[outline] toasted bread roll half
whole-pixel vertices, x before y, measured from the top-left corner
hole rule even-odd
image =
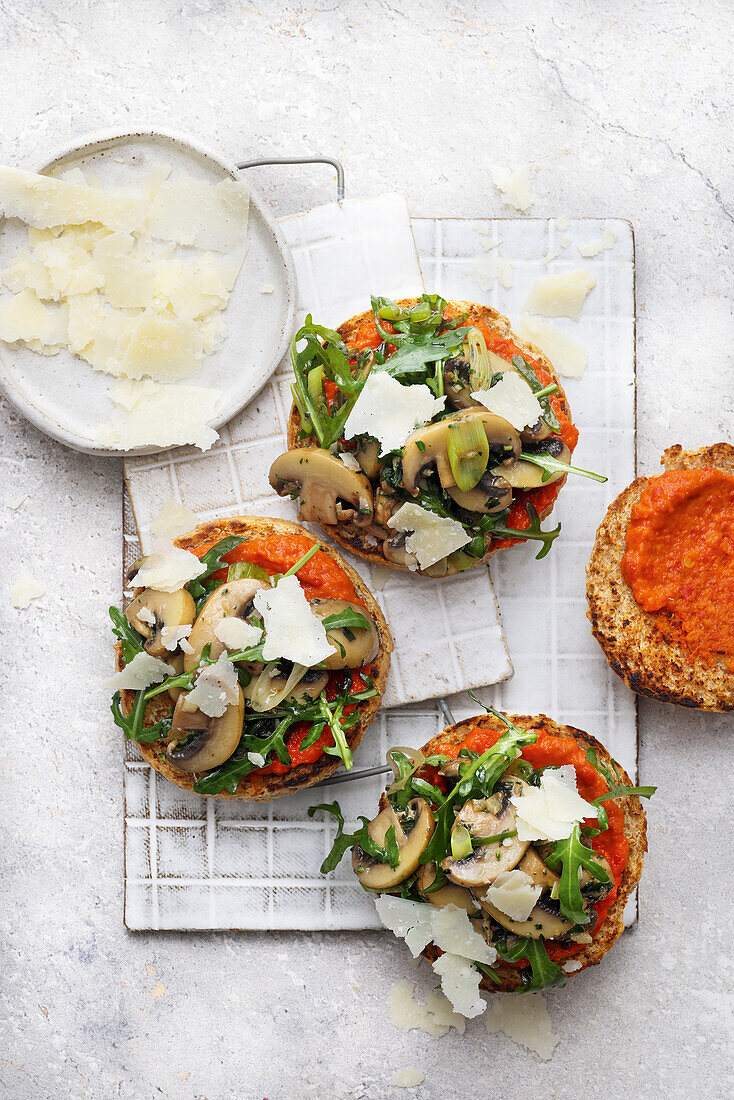
[[[438,443],[442,514],[459,521],[474,540],[468,552],[462,548],[425,566],[406,550],[406,534],[390,523],[401,504],[410,503],[419,491],[423,471],[417,468],[430,458],[418,427],[399,450],[403,469],[403,486],[390,485],[383,474],[384,463],[374,441],[333,441],[331,453],[345,454],[352,467],[342,472],[342,480],[351,482],[343,487],[340,503],[322,509],[312,493],[304,512],[303,492],[297,491],[298,470],[278,470],[278,460],[271,470],[271,483],[280,493],[300,502],[300,517],[321,522],[329,538],[365,560],[391,568],[435,577],[448,576],[488,561],[497,551],[519,544],[523,539],[483,533],[477,521],[501,513],[504,525],[514,531],[527,529],[530,523],[527,505],[532,505],[541,520],[550,515],[566,477],[555,470],[549,482],[540,484],[541,469],[517,458],[521,448],[569,462],[578,437],[566,395],[553,365],[540,349],[516,337],[507,318],[490,307],[466,301],[448,301],[442,315],[447,321],[465,314],[461,327],[480,332],[490,354],[493,372],[517,373],[511,357],[522,356],[538,384],[559,387],[549,399],[549,413],[537,421],[534,431],[517,432],[503,420],[516,444],[516,455],[498,465],[498,458],[509,453],[506,440],[486,426],[490,452],[482,479],[469,491],[459,491],[449,469],[444,440]],[[446,409],[455,420],[470,419],[482,408],[471,396],[472,385],[467,380],[467,351],[458,350],[444,364]],[[363,353],[380,343],[372,310],[345,321],[336,331],[350,352]],[[289,451],[324,448],[314,432],[304,432],[302,415],[295,403],[289,417],[287,439]],[[419,299],[411,298],[394,303],[399,310],[417,306]],[[341,400],[332,382],[327,400]],[[508,461],[513,465],[512,476],[506,476]],[[407,472],[410,464],[417,466],[414,476]],[[438,476],[428,481],[437,487]]]
[[[334,656],[307,669],[306,677],[288,690],[288,678],[304,666],[254,661],[234,667],[248,669],[249,682],[239,689],[241,711],[227,748],[235,753],[223,763],[245,754],[237,749],[242,733],[254,732],[264,739],[276,721],[270,717],[274,698],[310,705],[321,692],[342,687],[345,692],[359,691],[371,682],[376,694],[354,704],[347,703],[342,714],[358,716],[354,725],[345,722],[344,737],[350,751],[356,750],[379,709],[386,684],[393,645],[390,631],[377,602],[355,570],[333,549],[322,541],[319,553],[297,571],[298,580],[316,614],[362,612],[370,623],[370,632],[355,625],[329,634],[329,641],[339,638]],[[195,772],[190,758],[182,770],[169,760],[171,733],[157,741],[137,744],[143,758],[163,776],[183,789],[211,797],[249,801],[267,801],[307,788],[335,773],[342,765],[340,757],[317,751],[325,733],[312,748],[307,761],[283,768],[274,753],[269,754],[264,767],[256,766],[240,779],[234,790],[197,790],[201,781],[210,778],[212,771]],[[204,523],[174,540],[175,545],[200,557],[221,540],[236,536],[242,543],[225,556],[225,563],[259,561],[261,575],[282,573],[319,541],[296,523],[274,518],[240,516]],[[237,617],[234,638],[245,619],[251,619],[252,593],[243,589],[248,585],[267,589],[271,586],[254,571],[237,581],[249,602],[237,607],[238,595],[226,573],[196,608],[191,631],[180,652],[168,653],[163,659],[196,669],[202,641],[213,639],[219,653],[240,649],[240,643],[222,645],[215,628],[225,615],[229,624]],[[174,691],[176,703],[167,691],[147,701],[142,725],[148,728],[173,717],[175,726],[184,696]],[[182,740],[196,744],[197,729],[206,726],[206,715],[197,714],[199,726],[184,714],[181,722],[182,732],[194,731]],[[290,731],[295,739],[288,750],[298,749],[313,722],[312,716]],[[137,694],[133,690],[121,690],[121,709],[129,717]],[[152,633],[160,630],[160,612],[156,606],[155,615],[144,612]],[[262,714],[264,725],[254,727],[242,719],[255,711]],[[116,670],[124,669],[121,642],[116,643]],[[135,588],[135,597],[126,614],[129,621],[139,598],[143,590]],[[218,722],[225,722],[233,705]],[[248,544],[258,546],[248,555]],[[148,609],[156,602],[147,598]],[[256,683],[263,689],[255,695]]]
[[[699,654],[693,652],[682,635],[669,627],[667,612],[643,610],[623,574],[622,563],[627,547],[627,533],[634,507],[654,479],[643,477],[637,479],[612,502],[598,530],[587,570],[587,612],[593,632],[611,667],[633,691],[660,701],[708,711],[729,711],[734,709],[734,656]],[[661,463],[667,472],[712,469],[734,475],[734,447],[726,442],[685,452],[680,445],[671,446],[662,455]]]

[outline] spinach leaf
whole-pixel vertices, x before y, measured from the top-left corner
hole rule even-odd
[[[362,823],[362,827],[351,834],[344,833],[344,818],[338,801],[328,804],[320,804],[309,807],[307,816],[312,817],[318,810],[331,814],[337,821],[337,833],[330,851],[319,869],[324,874],[335,869],[348,849],[358,845],[369,856],[381,863],[387,863],[393,870],[399,863],[399,851],[393,826],[387,831],[385,848],[380,848],[368,833],[369,819],[360,814],[359,819]]]

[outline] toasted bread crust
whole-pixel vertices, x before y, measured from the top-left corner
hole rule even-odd
[[[647,477],[637,479],[612,502],[598,531],[587,570],[587,613],[593,632],[611,667],[633,691],[660,701],[708,711],[729,711],[734,709],[734,674],[721,664],[710,664],[686,651],[659,630],[655,614],[642,610],[622,575],[621,560],[626,550],[626,533],[633,506],[650,482]],[[679,444],[669,448],[663,454],[661,461],[666,470],[714,467],[734,474],[734,447],[726,443],[720,443],[687,453]]]
[[[381,610],[368,588],[353,568],[331,547],[322,542],[321,549],[341,567],[349,578],[356,592],[375,621],[379,637],[379,651],[371,666],[377,695],[359,704],[360,718],[353,728],[347,731],[347,742],[353,751],[357,748],[380,707],[387,681],[393,644],[390,632]],[[199,796],[232,800],[267,801],[290,794],[311,786],[334,774],[342,765],[340,759],[325,754],[312,764],[297,765],[282,775],[248,776],[241,779],[235,795],[228,792]],[[199,525],[190,532],[173,540],[177,546],[195,552],[202,547],[230,536],[239,536],[251,539],[287,534],[303,534],[312,539],[312,535],[297,524],[284,520],[264,517],[238,516]],[[139,744],[138,748],[146,761],[165,778],[185,790],[192,791],[196,776],[177,770],[161,757],[164,741],[149,744]],[[149,726],[172,713],[173,706],[167,694],[156,697],[147,704],[145,712],[145,725]],[[134,699],[133,691],[122,691],[122,705],[126,714],[130,712]],[[120,643],[115,646],[117,672],[123,667]]]
[[[632,796],[617,800],[624,812],[624,834],[629,844],[629,856],[615,900],[610,906],[604,920],[594,934],[592,943],[583,945],[572,960],[581,964],[580,969],[567,975],[571,979],[588,967],[598,964],[623,932],[623,912],[628,898],[639,882],[647,849],[646,828],[646,817],[639,798]],[[589,734],[570,726],[561,725],[546,716],[509,715],[512,721],[521,728],[542,730],[554,738],[572,737],[585,749],[594,748],[601,762],[610,765],[612,757],[602,744]],[[422,750],[425,755],[437,752],[439,744],[460,743],[476,728],[500,731],[504,728],[499,720],[489,714],[464,720],[449,727],[428,742]],[[523,987],[518,968],[500,963],[493,969],[501,981],[498,985],[486,977],[482,977],[481,987],[490,992],[513,992]],[[422,952],[431,963],[439,956],[439,951],[432,942]],[[632,785],[629,776],[620,768],[624,783]]]
[[[463,301],[449,301],[448,305],[463,313],[468,313],[466,324],[471,325],[480,321],[504,337],[512,338],[522,352],[536,359],[558,387],[558,395],[565,413],[571,420],[571,411],[561,382],[551,362],[539,348],[518,338],[512,331],[509,320],[502,314],[490,307]],[[352,524],[321,525],[330,539],[364,560],[395,570],[411,572],[408,567],[388,561],[382,553],[380,542],[360,528]],[[288,423],[287,444],[289,450],[320,445],[316,436],[299,438],[301,418],[295,403],[291,409]],[[366,311],[345,322],[336,330],[347,345],[353,335],[373,311]],[[492,546],[476,565],[486,564],[493,555],[508,547]],[[538,516],[542,520],[552,513],[554,503],[540,511]],[[401,306],[415,305],[417,298],[400,299],[397,304]],[[413,571],[420,576],[422,571]]]

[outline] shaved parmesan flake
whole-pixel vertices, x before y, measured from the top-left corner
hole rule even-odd
[[[521,431],[527,426],[532,426],[537,422],[542,412],[541,406],[524,378],[515,371],[507,371],[497,383],[490,388],[472,393],[472,397],[490,411],[508,421],[516,430]]]
[[[533,198],[531,192],[530,165],[524,165],[512,171],[496,167],[491,169],[492,177],[495,187],[501,192],[504,204],[524,213],[533,205]]]
[[[571,238],[570,234],[566,233],[560,233],[558,240],[560,245],[563,249],[567,249],[571,244]]]
[[[154,626],[156,622],[156,616],[150,609],[142,605],[136,613],[136,618],[149,626]]]
[[[247,231],[249,204],[249,190],[246,183],[232,179],[226,179],[215,185],[184,175],[161,183],[151,204],[145,223],[146,231],[155,238],[184,245],[227,252],[234,241],[244,241]]]
[[[444,1036],[453,1027],[460,1035],[465,1032],[466,1025],[465,1018],[454,1011],[450,1003],[443,994],[436,990],[432,990],[426,994],[426,1004],[422,1005],[413,998],[415,984],[404,979],[393,983],[390,991],[388,1003],[391,1021],[395,1027],[405,1030],[417,1029],[435,1038]]]
[[[386,521],[389,528],[402,532],[411,532],[406,539],[405,544],[409,553],[415,556],[421,569],[429,567],[471,541],[471,536],[458,521],[432,513],[413,503],[406,502]]]
[[[205,571],[206,567],[195,554],[170,544],[159,551],[143,558],[142,565],[130,582],[132,587],[148,587],[160,591],[171,593],[183,588],[185,584],[199,576]]]
[[[465,911],[453,905],[437,908],[426,903],[395,897],[385,894],[376,899],[375,906],[381,921],[396,936],[404,939],[414,957],[418,956],[429,942],[433,942],[442,950],[459,954],[468,959],[489,965],[496,960],[496,952],[473,927]]]
[[[239,683],[236,668],[228,658],[226,653],[222,653],[215,663],[206,667],[198,674],[194,688],[186,697],[188,707],[197,708],[208,717],[217,718],[224,714],[228,706],[237,703],[239,696]]]
[[[559,375],[563,377],[574,378],[581,378],[588,363],[588,351],[586,347],[574,339],[550,325],[545,324],[526,315],[516,329],[517,336],[539,347],[548,357]]]
[[[179,535],[190,531],[197,523],[197,517],[192,511],[170,496],[163,504],[158,513],[151,522],[150,529],[152,534],[165,538],[172,539]]]
[[[25,572],[19,576],[13,585],[10,591],[10,599],[13,606],[18,609],[23,610],[27,609],[32,601],[42,597],[46,591],[45,586],[39,582],[29,573]]]
[[[555,225],[559,232],[565,232],[569,229],[570,223],[570,218],[564,215],[559,217],[555,219]]]
[[[12,263],[0,273],[0,279],[5,286],[14,293],[18,294],[27,289],[33,290],[40,300],[58,300],[59,292],[52,286],[49,274],[44,265],[27,252],[22,251],[18,253]]]
[[[229,651],[233,651],[249,648],[258,644],[262,637],[262,629],[236,616],[224,616],[217,625],[214,630],[215,635]]]
[[[488,1031],[492,1033],[502,1032],[515,1042],[521,1044],[544,1060],[548,1060],[552,1055],[559,1041],[558,1036],[553,1033],[552,1024],[545,1001],[541,994],[507,994],[493,998],[485,1018]]]
[[[344,429],[344,437],[349,439],[359,435],[369,435],[379,441],[381,454],[399,449],[413,430],[429,421],[444,408],[445,397],[435,398],[429,388],[423,384],[404,386],[385,371],[373,371],[367,379],[347,419]]]
[[[129,689],[140,690],[161,682],[169,675],[174,675],[176,671],[173,666],[145,652],[139,652],[134,657],[121,671],[104,681],[103,686],[112,690]]]
[[[608,228],[603,231],[601,237],[587,244],[578,246],[578,251],[581,256],[585,258],[590,258],[594,257],[603,251],[611,249],[618,240],[618,235],[615,230]]]
[[[258,753],[254,752],[248,752],[246,755],[248,760],[257,768],[261,768],[265,766],[266,761],[265,757]]]
[[[335,649],[329,641],[321,619],[314,614],[297,578],[292,575],[283,578],[272,588],[257,590],[254,599],[254,606],[263,618],[265,633],[263,649],[263,659],[268,662],[282,657],[307,667],[312,667],[334,653]]]
[[[442,989],[455,1011],[468,1018],[473,1018],[484,1012],[487,1006],[480,996],[479,989],[481,974],[469,961],[462,957],[451,953],[445,953],[432,964],[432,968],[440,976]]]
[[[361,467],[355,456],[348,452],[340,452],[337,457],[339,458],[343,465],[347,467],[347,468],[356,472],[361,472]]]
[[[579,960],[569,959],[562,964],[562,970],[566,973],[573,973],[581,970],[583,965]]]
[[[200,335],[193,322],[162,315],[152,310],[145,310],[140,316],[132,331],[120,363],[120,373],[137,380],[145,374],[158,381],[170,381],[189,375],[195,371],[202,357],[202,344]]]
[[[268,283],[263,285],[261,289],[260,293],[265,295],[269,295],[273,293],[275,289],[274,285],[272,283]]]
[[[586,297],[596,284],[596,278],[582,267],[573,271],[545,276],[535,280],[525,305],[526,312],[547,317],[567,316],[578,322]]]
[[[488,888],[485,894],[485,898],[500,911],[515,921],[526,921],[542,891],[541,886],[533,885],[532,879],[524,872],[516,868],[509,871],[502,872]]]
[[[393,1072],[392,1079],[392,1086],[400,1088],[414,1088],[421,1084],[425,1079],[425,1074],[414,1067],[407,1067]]]
[[[587,818],[596,819],[598,814],[597,808],[580,797],[575,788],[564,782],[565,776],[559,774],[559,769],[546,769],[542,774],[540,787],[527,787],[520,796],[513,795],[510,800],[516,810],[518,838],[521,842],[538,840],[549,841],[565,839],[570,836],[575,824]]]
[[[209,449],[218,437],[218,433],[206,423],[216,416],[221,400],[221,392],[217,389],[194,386],[169,385],[165,386],[144,382],[132,387],[118,383],[112,395],[113,399],[129,410],[126,415],[100,429],[97,439],[105,445],[123,450],[154,444],[161,446],[193,444],[203,451]]]
[[[0,209],[6,217],[16,217],[30,225],[40,228],[64,225],[80,225],[87,222],[97,222],[114,229],[132,230],[140,226],[146,213],[141,199],[122,192],[104,191],[76,182],[71,182],[10,167],[0,167]]]
[[[38,341],[46,348],[54,347],[58,351],[58,346],[65,343],[68,329],[68,307],[64,305],[47,305],[40,301],[33,290],[28,289],[4,299],[0,304],[0,338],[10,343]]]
[[[164,626],[161,633],[161,640],[165,648],[169,651],[174,652],[179,648],[182,641],[188,638],[192,629],[192,625],[182,625],[177,627],[172,627]]]
[[[514,286],[514,266],[512,262],[498,252],[493,251],[488,254],[475,256],[471,264],[471,275],[477,285],[486,291],[491,292],[496,281],[507,290]]]

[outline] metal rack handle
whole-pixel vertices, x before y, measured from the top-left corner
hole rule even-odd
[[[260,166],[306,164],[328,164],[336,170],[337,201],[342,201],[345,196],[345,181],[343,164],[337,159],[323,156],[312,156],[308,157],[272,157],[252,160],[239,163],[236,167],[241,170]]]

